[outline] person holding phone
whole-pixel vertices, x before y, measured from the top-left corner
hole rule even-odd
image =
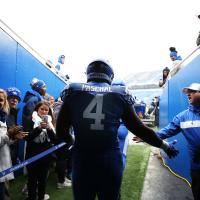
[[[34,124],[32,130],[26,138],[27,142],[26,155],[26,159],[30,158],[46,150],[52,146],[55,142],[55,138],[54,119],[50,106],[49,102],[45,101],[41,101],[36,105],[35,110],[32,115],[32,120]],[[50,198],[48,194],[45,194],[47,180],[49,168],[51,163],[53,159],[52,155],[50,154],[38,160],[27,166],[28,176],[28,199],[31,200],[46,200]]]

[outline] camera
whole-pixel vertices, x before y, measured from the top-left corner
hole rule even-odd
[[[48,116],[46,115],[44,116],[42,116],[42,121],[46,123],[48,122]]]

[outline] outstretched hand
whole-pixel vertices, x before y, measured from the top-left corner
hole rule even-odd
[[[24,132],[20,131],[13,137],[16,139],[24,139],[24,136],[25,138],[28,134],[28,132]]]
[[[163,141],[163,145],[162,143],[161,148],[163,149],[170,159],[173,158],[175,158],[179,153],[180,152],[176,149],[175,148],[173,144],[174,143],[168,143],[165,141]]]
[[[135,142],[138,143],[143,142],[143,140],[137,136],[135,136],[131,139]]]
[[[176,157],[179,153],[179,151],[178,150],[174,148],[174,146],[170,144],[168,149],[165,151],[170,159]]]
[[[27,134],[27,132],[23,132],[22,130],[22,126],[11,126],[13,127],[9,128],[8,132],[8,136],[12,139],[23,139]]]

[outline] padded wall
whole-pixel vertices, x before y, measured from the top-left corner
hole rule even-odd
[[[60,92],[65,86],[65,82],[63,81],[57,76],[47,67],[44,65],[37,59],[28,51],[12,38],[3,30],[0,27],[0,67],[1,71],[0,76],[0,88],[6,89],[11,86],[14,86],[20,89],[22,93],[22,100],[26,91],[30,89],[30,80],[34,77],[41,79],[46,82],[47,88],[47,93],[48,93],[56,98],[59,96]],[[22,111],[23,106],[22,102],[19,105]]]

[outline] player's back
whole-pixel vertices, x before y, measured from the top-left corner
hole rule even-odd
[[[67,102],[72,122],[71,122],[74,129],[75,137],[75,143],[74,148],[82,150],[105,151],[119,148],[117,133],[120,123],[120,119],[125,108],[126,104],[123,93],[124,93],[124,89],[117,87],[113,87],[108,84],[104,83],[93,83],[91,82],[86,84],[72,84],[70,87],[70,92],[69,96],[65,99]]]

